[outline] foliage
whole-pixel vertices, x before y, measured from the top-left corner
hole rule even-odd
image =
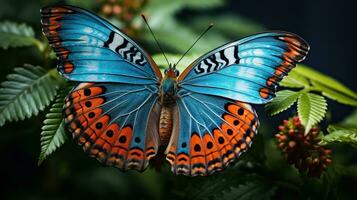
[[[306,133],[310,130],[312,126],[316,124],[322,120],[326,113],[327,108],[327,104],[325,98],[322,96],[316,94],[310,93],[302,93],[299,98],[298,101],[298,114],[300,119],[305,127],[305,133]]]
[[[232,187],[231,186],[230,191],[225,192],[223,195],[216,198],[214,198],[218,200],[220,199],[229,200],[233,199],[250,200],[254,199],[255,200],[270,200],[277,188],[276,186],[273,186],[264,182],[255,181],[251,181],[244,184],[239,185],[236,187]]]
[[[301,94],[302,93],[288,90],[283,90],[276,93],[276,97],[274,99],[271,103],[267,104],[266,108],[267,112],[271,113],[271,115],[275,115],[286,110],[292,106],[300,96]]]
[[[52,75],[53,71],[46,72],[43,68],[39,66],[26,65],[22,67],[14,69],[15,73],[7,75],[7,81],[1,83],[0,94],[0,127],[7,121],[13,121],[22,120],[36,115],[41,111],[45,109],[55,97],[57,89],[60,83]]]
[[[323,145],[331,145],[334,143],[343,143],[350,144],[355,147],[357,147],[357,123],[356,125],[357,117],[357,111],[356,111],[352,113],[352,115],[347,118],[342,122],[338,124],[328,126],[327,130],[329,134],[322,136],[320,144]]]
[[[149,19],[149,23],[153,30],[164,46],[176,53],[186,51],[189,46],[194,42],[195,38],[194,36],[197,36],[211,23],[217,24],[217,30],[213,29],[213,33],[209,33],[204,37],[200,41],[190,52],[202,54],[208,51],[208,49],[212,49],[229,41],[231,37],[235,38],[240,37],[256,32],[263,31],[262,27],[246,19],[241,16],[226,14],[223,13],[213,18],[210,16],[198,16],[193,20],[182,22],[175,18],[175,14],[186,8],[193,9],[200,9],[200,11],[205,11],[217,6],[223,5],[224,1],[220,0],[205,1],[203,0],[196,1],[184,0],[175,1],[157,0],[152,0],[148,6],[143,9],[143,13],[147,15]],[[149,31],[144,26],[144,41],[150,44],[153,44],[153,40]],[[226,25],[233,21],[238,24],[235,29],[229,27],[234,27]],[[139,17],[135,19],[137,24],[143,24],[142,19]],[[161,12],[157,12],[158,7],[160,7]],[[190,27],[195,27],[195,29],[189,28]],[[181,41],[179,42],[172,42],[174,41]]]
[[[288,76],[281,81],[281,86],[290,88],[297,87],[307,88],[311,91],[319,92],[326,97],[341,103],[353,106],[357,106],[357,95],[355,92],[348,88],[340,82],[336,80],[331,77],[321,73],[307,66],[300,64],[290,72]]]
[[[327,130],[328,130],[329,134],[326,134],[328,135],[322,137],[322,140],[320,144],[325,145],[330,144],[334,142],[338,142],[347,143],[357,147],[357,128],[352,128],[340,127],[332,125],[330,125]]]
[[[341,103],[353,106],[357,106],[357,94],[338,81],[328,76],[316,71],[309,67],[303,65],[299,65],[295,68],[282,80],[280,85],[287,88],[296,89],[294,90],[283,90],[276,93],[277,97],[273,99],[270,103],[266,105],[266,111],[272,115],[275,115],[289,108],[297,101],[298,108],[297,108],[299,117],[305,127],[305,133],[309,132],[310,128],[321,121],[325,117],[327,109],[327,103],[324,97],[326,97]],[[294,91],[298,89],[298,91]]]
[[[0,23],[0,47],[6,49],[9,47],[18,47],[36,45],[40,45],[40,42],[34,37],[34,33],[33,28],[25,24],[19,24],[12,22],[6,21]]]
[[[183,72],[185,69],[187,67],[193,62],[200,57],[199,56],[198,54],[189,54],[182,58],[182,59],[176,68],[181,72]],[[167,64],[168,65],[163,55],[164,54],[156,54],[152,56],[154,57],[153,58],[160,69],[164,69],[167,68]],[[165,54],[169,62],[174,63],[176,63],[181,57],[181,55],[175,54]]]
[[[69,90],[64,89],[60,94],[58,94],[48,113],[46,115],[46,119],[44,120],[41,135],[41,152],[39,157],[38,166],[51,154],[63,144],[67,140],[67,136],[64,127],[64,122],[62,112],[63,105],[64,103],[64,99],[67,94]]]

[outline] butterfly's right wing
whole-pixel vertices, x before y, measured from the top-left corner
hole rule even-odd
[[[183,71],[178,80],[178,86],[192,92],[197,93],[219,96],[248,103],[259,104],[264,104],[272,100],[275,96],[276,89],[283,77],[287,75],[291,69],[295,67],[297,63],[304,60],[309,50],[309,45],[300,37],[292,33],[277,31],[256,34],[224,45],[206,54],[199,58]]]
[[[172,136],[166,151],[167,156],[166,158],[172,166],[172,172],[175,174],[181,174],[189,176],[205,176],[222,170],[240,157],[241,153],[245,152],[250,146],[259,126],[259,121],[254,109],[248,104],[217,96],[193,93],[185,89],[181,89],[178,94],[177,107],[175,107],[173,115],[174,120]]]

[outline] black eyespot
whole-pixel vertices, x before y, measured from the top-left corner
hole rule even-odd
[[[87,88],[85,89],[84,90],[84,95],[87,96],[91,95],[91,90]]]
[[[108,130],[106,133],[106,134],[108,137],[112,137],[114,134],[115,133],[111,130]]]
[[[210,149],[213,147],[213,143],[212,142],[208,142],[206,146],[209,150]]]
[[[238,113],[239,115],[243,115],[244,113],[244,109],[243,108],[239,108]]]
[[[93,118],[95,115],[95,113],[94,112],[90,112],[88,115],[89,118]]]
[[[239,122],[238,120],[234,120],[233,124],[236,126],[240,123]]]
[[[227,132],[228,135],[232,135],[233,134],[233,130],[232,129],[228,129]]]
[[[182,148],[185,148],[187,145],[186,141],[185,143],[184,141],[181,145]]]
[[[101,122],[97,122],[99,123],[96,123],[96,127],[97,129],[101,129],[103,125]]]
[[[137,137],[133,140],[137,143],[140,143],[141,139],[138,137]]]
[[[194,150],[197,152],[201,150],[201,149],[200,145],[196,144],[194,147]]]
[[[92,105],[93,104],[89,101],[85,102],[85,104],[86,107],[91,107]]]
[[[219,137],[218,140],[219,143],[222,144],[224,143],[224,138],[223,137]]]
[[[126,136],[121,136],[119,139],[120,144],[121,143],[125,143],[126,141]]]

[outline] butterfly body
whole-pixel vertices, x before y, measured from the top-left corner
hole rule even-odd
[[[159,93],[160,105],[162,106],[160,114],[159,129],[159,133],[161,144],[162,146],[166,146],[168,143],[170,138],[171,138],[173,119],[173,109],[176,105],[177,85],[177,77],[179,73],[179,71],[171,66],[168,66],[170,67],[166,70],[165,70],[163,79],[161,83]]]
[[[242,153],[248,150],[258,130],[259,122],[256,112],[250,104],[265,104],[273,98],[279,82],[296,64],[304,59],[309,49],[308,44],[298,36],[291,33],[276,31],[257,34],[229,43],[211,51],[197,59],[179,75],[174,66],[170,66],[165,70],[164,77],[150,55],[131,39],[109,22],[90,12],[80,8],[66,5],[62,6],[45,7],[41,11],[42,17],[41,21],[43,31],[58,58],[57,70],[68,80],[78,82],[66,98],[63,110],[66,127],[72,135],[75,141],[83,150],[106,166],[114,166],[123,171],[134,169],[142,172],[149,164],[149,160],[158,153],[159,146],[167,146],[165,153],[173,173],[191,176],[204,176],[220,171],[239,158]]]

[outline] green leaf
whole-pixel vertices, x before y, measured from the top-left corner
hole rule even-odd
[[[337,90],[332,89],[326,85],[322,84],[321,83],[316,81],[312,81],[312,83],[314,86],[314,88],[321,92],[323,95],[327,97],[340,103],[341,103],[353,106],[357,106],[357,99],[354,98],[349,95],[347,95],[344,93],[342,93]]]
[[[266,111],[271,115],[275,115],[283,111],[284,111],[293,105],[301,94],[300,92],[296,92],[289,90],[283,90],[276,93],[276,97],[269,103],[265,106]]]
[[[239,185],[236,187],[231,187],[229,191],[227,191],[223,192],[223,195],[218,196],[217,195],[215,199],[219,200],[223,199],[224,200],[230,200],[234,199],[245,200],[267,200],[271,199],[273,195],[274,195],[277,188],[276,186],[266,183],[262,181],[251,181],[253,182],[248,182],[244,184]]]
[[[16,68],[14,69],[15,73],[7,75],[7,81],[1,82],[0,93],[0,127],[7,121],[16,121],[25,119],[37,114],[48,106],[55,96],[58,87],[62,82],[58,81],[53,75],[53,71],[46,71],[40,66],[25,65],[24,67]]]
[[[295,72],[295,67],[293,70],[289,72],[288,76],[284,77],[282,81],[280,82],[280,86],[292,88],[300,88],[309,87],[309,81],[303,76]]]
[[[349,128],[341,126],[334,125],[330,125],[327,130],[328,130],[329,134],[325,135],[326,136],[321,137],[321,141],[320,144],[322,145],[326,145],[337,142],[345,143],[350,144],[355,147],[357,147],[357,128]]]
[[[305,134],[309,132],[312,126],[316,124],[321,121],[324,117],[326,113],[327,107],[326,99],[322,96],[316,94],[308,93],[302,93],[299,98],[298,101],[298,114],[301,121],[305,128]]]
[[[56,150],[62,145],[64,144],[67,139],[67,136],[64,127],[64,122],[62,112],[63,105],[64,103],[64,99],[69,90],[65,90],[58,95],[57,96],[55,101],[52,105],[50,111],[46,115],[46,119],[44,120],[41,135],[41,152],[39,157],[38,164],[39,165],[51,154]]]
[[[35,38],[34,37],[34,32],[32,28],[33,27],[28,26],[25,24],[20,24],[12,22],[6,21],[4,22],[0,22],[0,45],[3,49],[7,49],[9,47],[18,47],[36,45],[38,45],[42,42],[40,42]]]
[[[298,67],[296,67],[294,71],[302,76],[304,76],[311,80],[313,80],[316,84],[316,82],[325,86],[329,88],[337,91],[341,93],[349,96],[355,99],[357,99],[357,93],[356,93],[348,88],[344,85],[338,81],[311,68],[303,65],[298,65]]]

